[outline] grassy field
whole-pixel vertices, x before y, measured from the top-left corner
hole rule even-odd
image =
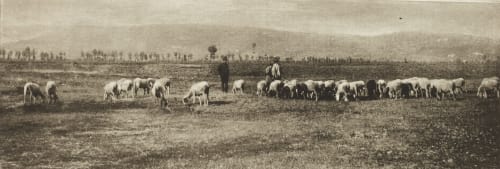
[[[285,169],[298,168],[320,169],[325,168],[500,168],[500,99],[478,99],[473,92],[482,77],[495,75],[498,68],[494,65],[482,67],[478,65],[380,63],[367,65],[307,65],[282,63],[286,78],[309,79],[334,79],[363,80],[380,78],[391,79],[418,76],[434,78],[447,78],[466,77],[467,89],[471,92],[461,96],[455,101],[448,99],[441,101],[434,99],[380,100],[349,102],[298,100],[281,100],[255,96],[254,84],[260,79],[264,65],[237,63],[231,63],[232,79],[247,79],[252,87],[243,95],[221,94],[218,78],[213,72],[213,65],[201,64],[40,64],[0,63],[0,168],[141,168],[281,168]],[[172,112],[160,110],[151,97],[141,95],[134,99],[123,99],[111,104],[102,102],[103,87],[106,82],[121,78],[156,77],[168,76],[173,79],[172,96],[168,98]],[[22,106],[22,86],[27,80],[44,84],[49,79],[64,83],[59,89],[60,104]],[[180,99],[191,83],[205,79],[212,84],[210,106],[183,105]]]

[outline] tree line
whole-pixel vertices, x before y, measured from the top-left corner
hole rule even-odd
[[[0,48],[0,59],[2,60],[17,61],[37,61],[35,60],[43,61],[62,60],[66,60],[66,52],[41,51],[38,51],[38,50],[34,48],[27,47],[23,50],[10,50],[2,48]]]

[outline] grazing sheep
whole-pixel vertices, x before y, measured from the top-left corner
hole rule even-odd
[[[278,98],[280,97],[280,94],[284,86],[284,85],[283,81],[279,80],[275,80],[273,81],[272,81],[269,87],[269,89],[268,94],[272,96],[276,96],[274,97]]]
[[[56,83],[53,81],[48,81],[46,85],[45,92],[46,90],[47,96],[49,99],[49,103],[48,101],[49,105],[51,103],[57,103],[55,102],[59,99],[58,98],[56,91],[57,87],[56,88]]]
[[[143,89],[144,93],[144,95],[149,94],[149,91],[152,86],[152,83],[150,83],[151,81],[147,79],[136,78],[133,82],[134,86],[134,97],[137,96],[137,93],[139,89]]]
[[[453,79],[452,82],[455,86],[455,93],[458,94],[462,94],[464,92],[465,84],[465,79],[463,78],[456,78],[458,79]]]
[[[42,92],[39,85],[35,83],[29,82],[24,85],[24,98],[23,103],[26,104],[26,97],[28,94],[29,92],[29,99],[30,103],[35,104],[36,102],[36,98],[39,97],[43,100],[44,103],[45,99],[45,95]]]
[[[412,90],[413,92],[414,90],[413,85],[407,81],[402,81],[401,86],[400,94],[399,92],[401,98],[410,98]]]
[[[455,95],[455,88],[454,84],[451,80],[441,79],[433,79],[435,80],[431,80],[431,90],[435,91],[437,99],[440,100],[441,100],[444,98],[445,94],[449,93],[452,96],[453,100],[456,100]]]
[[[196,102],[196,98],[197,96],[200,104],[200,106],[203,105],[201,98],[204,97],[205,100],[204,103],[205,106],[208,106],[209,98],[209,91],[210,87],[207,81],[202,81],[200,82],[193,84],[182,100],[183,104],[186,104],[187,100],[192,97],[193,97],[193,104],[197,103]]]
[[[166,97],[167,93],[168,93],[166,88],[165,87],[165,83],[161,80],[157,80],[153,85],[153,86],[151,90],[153,96],[157,98],[155,98],[155,103],[158,103],[159,101],[160,107],[161,108],[167,108],[168,110],[168,102]]]
[[[118,86],[117,82],[113,81],[108,83],[104,86],[104,96],[103,100],[105,101],[109,99],[107,98],[111,99],[112,102],[118,97],[120,92],[119,93]]]
[[[284,86],[282,90],[282,96],[290,98],[295,98],[297,95],[297,80],[294,79],[294,80],[284,82]]]
[[[337,90],[335,95],[336,99],[336,101],[340,101],[340,100],[342,97],[344,101],[348,102],[349,100],[348,96],[352,95],[350,87],[351,86],[349,82],[342,82],[344,83],[339,83],[337,86]]]
[[[165,78],[161,78],[153,81],[149,81],[149,83],[153,83],[153,86],[157,83],[162,86],[166,89],[166,94],[169,95],[170,95],[171,81],[169,78],[163,77]]]
[[[257,85],[257,93],[256,91],[257,96],[261,96],[266,94],[267,92],[265,90],[267,83],[267,81],[266,80],[262,80],[258,82]]]
[[[415,97],[418,97],[419,95],[420,88],[419,83],[419,78],[417,77],[411,77],[413,78],[403,79],[402,82],[403,84],[402,89],[405,89],[403,90],[402,91],[402,95],[409,97],[411,94],[410,92],[412,92]],[[406,92],[406,90],[407,89],[410,91]]]
[[[381,79],[377,81],[377,89],[379,94],[379,98],[383,98],[385,92],[384,91],[386,90],[387,82],[385,80]]]
[[[306,99],[307,95],[307,85],[303,82],[299,82],[298,84],[297,82],[296,88],[296,92],[298,97],[301,96],[304,98],[302,99]]]
[[[318,96],[321,90],[321,84],[316,81],[310,80],[308,80],[304,82],[304,83],[307,89],[305,95],[306,93],[307,98],[313,99],[313,95],[316,102],[319,98],[319,96]]]
[[[498,99],[499,97],[500,99],[500,85],[498,77],[491,77],[489,78],[484,78],[481,83],[479,87],[478,86],[477,96],[481,98],[488,98],[487,92],[490,91],[494,91],[496,94]]]
[[[324,96],[328,98],[333,97],[333,96],[335,93],[335,89],[336,85],[334,80],[328,80],[324,81],[324,92],[323,90]]]
[[[354,91],[354,96],[353,94],[354,99],[356,99],[364,89],[365,87],[366,86],[364,81],[356,81],[352,82],[349,82],[350,87],[349,88],[353,93]]]
[[[419,78],[418,80],[418,84],[421,96],[424,97],[424,94],[426,98],[430,98],[430,80],[427,78]]]
[[[389,97],[389,98],[398,99],[398,97],[400,94],[401,89],[402,85],[402,81],[400,79],[396,79],[388,82],[386,88],[386,92],[388,93]]]
[[[245,93],[243,92],[245,85],[245,81],[242,79],[234,81],[232,91],[234,95],[237,91],[240,91],[241,94]]]
[[[368,80],[366,84],[367,94],[368,92],[368,97],[371,99],[375,99],[377,94],[377,82],[374,80]]]
[[[118,87],[118,91],[119,89],[120,95],[126,96],[125,95],[125,93],[128,98],[129,96],[129,91],[131,91],[133,89],[134,85],[133,81],[129,79],[128,79],[123,78],[117,81]]]

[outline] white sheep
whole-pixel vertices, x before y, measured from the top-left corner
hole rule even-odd
[[[383,98],[384,94],[384,90],[386,90],[387,82],[385,80],[381,79],[380,78],[377,82],[377,89],[379,93],[379,98]]]
[[[487,91],[489,90],[493,90],[496,94],[498,99],[499,97],[500,99],[500,85],[498,77],[492,77],[488,78],[484,78],[481,83],[479,87],[478,86],[477,96],[481,98],[485,98],[485,100],[488,96],[487,95]]]
[[[337,87],[335,96],[337,101],[340,101],[341,97],[347,102],[348,101],[349,101],[348,97],[353,94],[352,93],[350,87],[351,86],[349,82],[345,81],[341,83],[338,83]]]
[[[132,80],[124,78],[121,79],[117,81],[118,87],[118,89],[120,93],[120,95],[124,95],[124,92],[128,98],[130,93],[130,91],[133,90],[134,84]]]
[[[274,80],[274,82],[273,80],[269,86],[268,94],[275,94],[273,95],[277,98],[279,98],[284,85],[283,81],[279,80]]]
[[[265,89],[267,84],[266,80],[262,80],[258,82],[257,85],[257,90],[256,92],[257,96],[261,96],[265,94],[266,94],[266,93]]]
[[[358,95],[359,96],[362,91],[364,91],[365,86],[366,86],[364,81],[355,81],[353,82],[349,82],[349,89],[355,94],[353,95],[354,99],[356,99]]]
[[[240,91],[241,95],[242,94],[244,93],[245,81],[242,79],[234,81],[232,89],[233,94],[234,94],[238,91]]]
[[[119,94],[118,86],[117,82],[113,81],[108,83],[104,86],[104,96],[103,100],[105,101],[109,99],[108,98],[113,102]]]
[[[165,83],[161,80],[157,80],[154,84],[151,90],[153,96],[157,98],[155,98],[155,103],[158,103],[159,101],[160,107],[161,108],[165,108],[169,110],[170,110],[168,107],[168,103],[166,95],[167,95],[167,91],[165,87]]]
[[[35,83],[29,82],[24,85],[24,98],[23,103],[26,104],[26,97],[28,94],[29,92],[29,100],[31,104],[36,103],[36,98],[39,97],[44,101],[45,101],[45,96],[42,92],[39,85]]]
[[[455,93],[458,94],[462,94],[464,92],[465,84],[465,79],[463,78],[456,78],[458,79],[453,79],[452,82],[455,86]]]
[[[45,90],[48,98],[49,98],[49,103],[48,101],[49,105],[51,103],[56,103],[56,102],[58,99],[57,92],[56,94],[57,87],[55,82],[53,81],[48,81],[46,85],[46,86]]]
[[[198,97],[200,103],[200,107],[202,105],[202,101],[201,98],[204,97],[205,99],[205,106],[208,106],[209,98],[209,89],[210,87],[208,83],[209,82],[203,81],[201,82],[200,82],[193,84],[189,90],[183,98],[182,102],[184,103],[182,104],[186,104],[187,100],[192,97],[193,97],[193,105],[196,101],[196,97]]]
[[[436,91],[436,96],[438,100],[442,100],[444,98],[445,94],[449,93],[452,96],[453,100],[456,100],[455,95],[455,88],[454,84],[451,80],[441,79],[433,79],[435,80],[431,80],[431,89]]]

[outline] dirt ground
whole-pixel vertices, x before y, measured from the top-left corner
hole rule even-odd
[[[0,168],[150,168],[309,168],[313,169],[332,168],[500,168],[500,99],[478,99],[473,91],[481,78],[492,75],[481,71],[466,76],[468,93],[459,96],[456,101],[449,99],[439,101],[435,99],[365,100],[350,102],[337,102],[327,98],[316,102],[309,100],[281,99],[255,96],[255,83],[262,78],[251,74],[260,70],[235,70],[232,79],[247,79],[250,88],[242,95],[220,93],[220,86],[209,65],[192,66],[180,64],[124,65],[74,65],[68,64],[56,66],[31,65],[26,68],[10,63],[1,63],[4,71],[0,72]],[[173,79],[172,94],[168,99],[171,111],[161,110],[151,96],[143,96],[141,92],[137,98],[124,98],[112,103],[102,102],[102,88],[107,82],[121,78],[158,77],[167,76]],[[23,105],[22,87],[25,82],[32,81],[43,84],[50,79],[63,84],[58,89],[61,101],[57,104]],[[180,99],[191,83],[205,79],[212,85],[209,106],[183,105]],[[332,75],[325,71],[309,72],[316,80],[333,79],[366,80],[371,76],[358,71],[360,67],[343,67],[351,70]],[[414,76],[418,73],[401,72],[399,67],[393,68],[397,73],[380,75],[380,78],[390,79]],[[416,66],[415,70],[428,70],[422,76],[430,77],[435,76],[426,66]],[[382,66],[371,67],[372,72],[382,72],[386,67]],[[454,73],[440,73],[442,78],[453,78]],[[299,75],[289,65],[289,75]],[[310,66],[309,69],[329,69],[324,67]],[[298,76],[299,80],[305,80],[307,76]],[[333,65],[331,70],[340,70]],[[435,65],[435,70],[444,68]]]

